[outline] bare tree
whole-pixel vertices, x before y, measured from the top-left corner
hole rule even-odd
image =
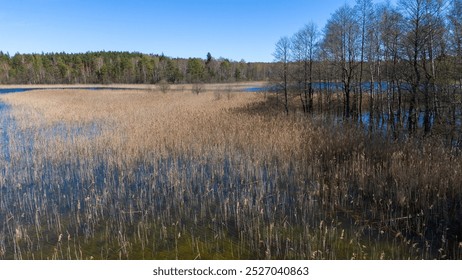
[[[403,92],[402,81],[403,69],[400,56],[401,54],[401,49],[403,17],[397,9],[388,2],[385,4],[378,5],[375,10],[375,26],[372,33],[377,35],[378,50],[376,52],[377,57],[373,58],[374,64],[378,64],[378,76],[380,80],[379,84],[381,95],[370,94],[370,108],[373,108],[374,98],[376,96],[387,100],[381,104],[386,103],[386,108],[381,108],[382,114],[386,112],[389,116],[385,118],[388,120],[389,130],[394,138],[398,138],[398,133],[401,129],[403,123],[402,118],[403,97],[402,92]]]
[[[419,90],[419,86],[421,82],[421,73],[419,67],[419,57],[424,45],[425,31],[423,27],[424,15],[424,0],[414,0],[410,1],[399,1],[400,6],[403,11],[406,21],[406,34],[403,41],[404,50],[407,60],[412,68],[412,72],[408,74],[407,80],[409,81],[411,89],[411,95],[408,114],[408,129],[411,134],[415,129],[417,119],[415,111],[417,94]]]
[[[304,112],[312,112],[313,108],[313,95],[314,91],[313,86],[313,65],[316,51],[317,51],[319,33],[317,27],[313,22],[306,25],[293,36],[292,41],[292,51],[294,59],[298,66],[296,73],[296,78],[300,86],[300,97]]]
[[[450,46],[451,53],[455,59],[454,60],[453,79],[458,82],[459,88],[462,89],[462,0],[453,0],[451,4],[452,4],[448,15],[449,19]]]
[[[273,54],[275,61],[279,63],[282,69],[281,68],[278,72],[279,79],[280,77],[282,81],[281,86],[284,93],[284,101],[285,111],[287,115],[289,112],[288,103],[289,71],[290,56],[291,44],[289,37],[282,37],[276,44],[275,51]]]
[[[415,131],[417,123],[417,98],[419,94],[423,94],[425,107],[424,124],[425,133],[430,132],[430,114],[432,113],[430,97],[430,92],[432,89],[436,73],[435,68],[435,56],[436,46],[435,41],[438,32],[442,31],[441,12],[444,5],[444,1],[438,0],[400,0],[399,6],[403,12],[405,19],[403,43],[404,58],[411,67],[412,70],[407,77],[410,87],[411,95],[408,116],[408,124],[409,134]]]
[[[375,22],[374,15],[372,0],[356,0],[356,4],[355,9],[358,13],[358,18],[360,30],[360,59],[359,63],[360,65],[358,82],[359,86],[359,101],[357,107],[358,113],[360,117],[362,111],[363,77],[363,71],[365,59],[365,51],[366,45],[368,42],[370,52],[372,52],[374,47],[373,46],[374,39],[372,34],[373,28],[373,23]],[[357,98],[354,98],[355,103]],[[372,81],[371,88],[373,85]],[[357,106],[352,106],[355,108]]]
[[[352,88],[355,71],[358,65],[358,49],[360,30],[359,25],[354,16],[354,11],[350,6],[345,4],[334,13],[328,22],[325,28],[325,36],[323,44],[323,48],[328,54],[332,62],[338,67],[341,72],[341,77],[344,93],[344,115],[346,118],[350,118],[350,96]]]
[[[388,109],[390,117],[393,113],[393,105],[397,100],[397,109],[396,113],[399,120],[401,116],[402,95],[399,84],[400,80],[398,75],[399,71],[398,61],[399,63],[399,52],[401,32],[402,15],[393,7],[389,4],[383,5],[378,7],[377,12],[380,16],[378,20],[378,27],[380,34],[380,42],[382,50],[382,56],[384,60],[384,74],[387,84],[386,88],[389,108]]]
[[[193,93],[197,95],[199,95],[203,90],[203,85],[200,83],[194,83],[192,86],[192,93]]]
[[[163,93],[167,93],[170,89],[170,84],[165,80],[161,80],[160,82],[159,80],[158,86],[161,92]]]

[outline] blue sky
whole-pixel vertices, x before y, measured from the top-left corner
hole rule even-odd
[[[0,50],[12,54],[17,53],[66,52],[71,53],[93,51],[137,51],[145,53],[161,53],[173,57],[205,57],[208,51],[216,58],[223,57],[235,60],[256,61],[271,61],[275,43],[282,36],[290,36],[311,20],[321,29],[334,10],[346,3],[354,5],[355,0],[192,0],[8,0],[0,0]],[[375,0],[380,3],[385,0]]]

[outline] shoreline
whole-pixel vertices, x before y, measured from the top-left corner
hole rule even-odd
[[[161,85],[159,84],[0,84],[0,89],[22,88],[27,89],[69,89],[78,88],[76,89],[93,88],[110,88],[133,89],[152,89]],[[252,82],[245,82],[223,83],[201,83],[201,85],[204,85],[206,89],[214,89],[218,87],[224,87],[229,86],[239,88],[243,88],[251,86],[262,86],[268,83],[267,81],[254,81]],[[168,84],[172,89],[179,88],[190,88],[194,84]]]

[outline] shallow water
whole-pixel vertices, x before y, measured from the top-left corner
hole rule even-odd
[[[16,93],[21,92],[36,90],[63,90],[67,89],[74,90],[136,90],[134,89],[138,90],[140,89],[133,88],[113,87],[49,87],[51,88],[43,87],[39,87],[35,88],[0,88],[0,94]]]
[[[32,90],[37,89],[39,88],[0,88],[0,94],[14,93],[19,92],[29,91]]]

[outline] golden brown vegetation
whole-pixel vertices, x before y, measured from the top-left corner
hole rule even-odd
[[[0,183],[1,190],[0,207],[0,258],[31,259],[176,259],[248,259],[344,259],[461,258],[461,206],[462,158],[457,151],[429,142],[392,143],[379,136],[367,135],[357,128],[330,124],[297,114],[286,116],[268,106],[268,99],[263,94],[245,93],[230,85],[206,86],[200,94],[192,94],[192,86],[173,86],[164,93],[158,89],[118,90],[38,90],[1,96],[1,100],[12,107],[0,113],[3,124]]]

